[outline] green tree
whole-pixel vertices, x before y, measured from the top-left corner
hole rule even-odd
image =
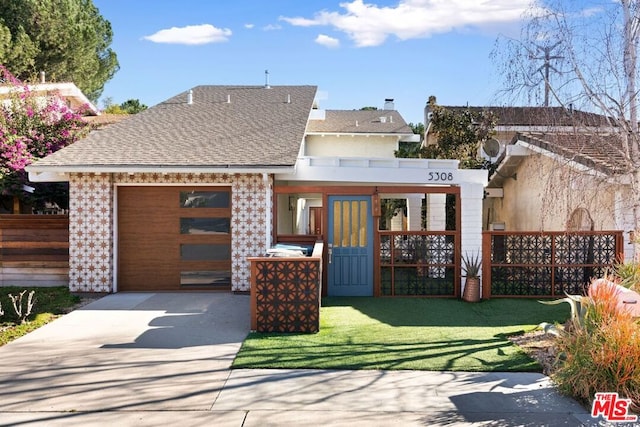
[[[495,115],[487,111],[467,108],[461,109],[450,109],[437,105],[434,97],[430,97],[429,105],[431,110],[431,127],[430,132],[434,133],[437,139],[435,143],[425,145],[420,156],[425,158],[448,159],[460,159],[460,167],[464,169],[479,169],[486,168],[486,161],[478,156],[478,150],[481,143],[489,138],[493,133],[493,129],[496,123]]]
[[[420,143],[405,144],[396,151],[396,157],[412,158],[455,159],[460,160],[460,167],[470,169],[480,169],[488,167],[487,162],[478,157],[478,149],[481,143],[491,136],[497,120],[494,114],[488,111],[471,109],[450,109],[437,105],[435,97],[431,96],[428,103],[431,114],[429,133],[435,135],[435,140],[424,145]],[[410,124],[415,133],[424,133],[424,125],[420,123],[416,125]]]
[[[415,124],[411,122],[407,124],[412,130],[414,134],[424,135],[424,124],[420,122],[416,124]]]
[[[136,114],[147,109],[148,107],[140,102],[139,99],[130,99],[120,104],[120,107],[125,113],[130,114]]]
[[[90,100],[96,101],[102,93],[105,83],[111,79],[119,67],[115,52],[109,47],[112,41],[112,31],[110,23],[102,17],[91,0],[0,0],[0,62],[18,78],[24,81],[35,81],[41,71],[45,72],[49,80],[58,81],[73,81]]]
[[[110,97],[105,100],[104,105],[104,112],[110,114],[136,114],[149,108],[144,104],[140,103],[139,99],[130,99],[118,105],[113,103]]]
[[[414,134],[421,135],[421,141],[417,142],[406,142],[400,141],[398,149],[394,153],[396,157],[401,158],[417,158],[421,157],[422,143],[422,139],[424,136],[424,123],[419,123],[415,124],[411,122],[407,124],[412,130]]]
[[[428,140],[427,144],[419,143],[404,143],[395,153],[396,157],[409,158],[444,159],[460,159],[460,168],[467,169],[489,169],[490,173],[495,166],[478,157],[478,150],[481,143],[493,135],[497,119],[491,112],[471,109],[450,109],[437,105],[435,96],[430,96],[428,104],[430,111],[429,133],[435,136],[434,140]],[[448,194],[446,201],[446,230],[454,230],[456,222],[456,199],[454,195]],[[424,125],[420,123],[416,125],[410,124],[415,134],[419,132],[424,136]],[[388,207],[392,213],[396,208],[405,206],[392,205]]]

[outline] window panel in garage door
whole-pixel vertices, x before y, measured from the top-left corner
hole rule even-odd
[[[204,288],[229,288],[231,281],[230,267],[231,263],[231,245],[230,192],[228,188],[220,189],[199,189],[180,192],[180,263],[180,287],[185,288],[193,287]]]

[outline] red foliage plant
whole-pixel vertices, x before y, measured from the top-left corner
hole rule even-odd
[[[618,392],[621,396],[631,399],[635,410],[640,409],[640,325],[620,300],[621,289],[614,283],[602,279],[593,283],[589,290],[589,298],[586,307],[586,313],[582,324],[559,337],[556,343],[556,348],[560,356],[558,367],[552,376],[561,390],[587,402],[593,398],[596,392]]]

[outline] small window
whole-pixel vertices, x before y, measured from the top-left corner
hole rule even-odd
[[[230,204],[230,193],[227,191],[192,191],[188,192],[180,192],[180,206],[183,208],[228,208]]]
[[[180,282],[181,286],[208,287],[216,287],[218,286],[227,288],[231,281],[231,272],[228,270],[222,270],[220,271],[182,271]]]
[[[222,261],[230,259],[230,246],[227,244],[180,244],[181,260],[184,261]]]
[[[209,234],[230,234],[230,218],[180,218],[180,230],[181,234],[190,234],[194,235]]]

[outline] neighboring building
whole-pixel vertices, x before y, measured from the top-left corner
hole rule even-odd
[[[76,85],[70,82],[52,83],[41,82],[36,84],[30,84],[26,86],[31,93],[36,94],[44,99],[54,96],[59,97],[65,101],[70,109],[77,112],[81,111],[88,116],[95,116],[100,114],[98,110]],[[10,93],[16,90],[15,86],[6,86],[0,85],[0,99],[4,98]]]
[[[487,182],[487,171],[459,170],[457,160],[395,159],[394,155],[400,141],[416,139],[389,99],[381,111],[323,111],[315,104],[315,86],[198,86],[123,121],[91,133],[88,137],[27,167],[33,181],[70,181],[70,288],[74,291],[102,292],[207,289],[247,291],[250,285],[248,257],[262,255],[276,243],[311,245],[318,240],[325,242],[323,291],[330,295],[460,295],[460,251],[480,251],[483,189]],[[387,219],[400,212],[407,217],[389,229]]]
[[[34,98],[36,103],[43,107],[52,101],[61,106],[65,105],[71,110],[81,115],[85,121],[91,122],[100,116],[100,112],[89,100],[75,84],[67,82],[57,83],[45,83],[43,75],[40,83],[21,86],[0,84],[0,103],[6,106],[13,102],[11,95],[19,92],[28,91]],[[22,202],[18,196],[0,195],[0,214],[26,214],[47,212],[48,213],[61,213],[65,211],[55,203],[46,202],[47,208],[34,208],[31,204]],[[96,122],[91,125],[97,127],[102,126],[103,123]],[[34,191],[27,186],[25,191]]]
[[[497,164],[497,169],[489,178],[484,206],[483,225],[485,229],[513,231],[580,231],[623,230],[625,238],[625,258],[632,258],[633,247],[628,240],[634,227],[632,216],[633,204],[625,174],[624,150],[619,131],[610,119],[601,115],[559,107],[444,107],[461,110],[467,108],[473,111],[492,111],[498,119],[495,138],[499,143],[499,152],[491,159],[485,150],[480,154]]]

